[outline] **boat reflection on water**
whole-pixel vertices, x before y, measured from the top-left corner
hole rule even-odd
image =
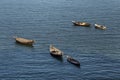
[[[63,57],[57,57],[51,54],[50,54],[52,57],[61,62],[63,62]]]
[[[16,45],[23,46],[31,48],[35,47],[32,45],[24,45],[17,42],[15,42]]]

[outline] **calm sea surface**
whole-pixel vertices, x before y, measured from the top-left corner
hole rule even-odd
[[[0,0],[0,80],[120,80],[120,0]],[[81,67],[79,68],[71,64],[67,61],[65,56],[63,56],[63,62],[51,56],[49,52],[49,45],[52,44],[61,50],[67,55],[69,55],[81,62]],[[16,44],[12,36],[17,36],[36,40],[34,47],[30,47],[22,45]],[[83,21],[91,23],[91,27],[76,27],[72,24],[71,20]],[[94,28],[95,23],[101,24],[107,26],[107,30],[99,30]]]

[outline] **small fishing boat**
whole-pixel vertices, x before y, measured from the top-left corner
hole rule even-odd
[[[23,38],[18,37],[14,37],[17,43],[23,44],[26,45],[33,45],[34,41],[35,40],[31,40]]]
[[[96,24],[95,23],[95,28],[98,29],[105,30],[106,28],[107,27],[102,25]]]
[[[84,22],[72,21],[72,23],[76,26],[82,26],[89,27],[90,25],[90,23]]]
[[[69,56],[67,56],[67,61],[77,66],[80,66],[80,62],[73,58]]]
[[[50,49],[49,47],[50,53],[51,55],[57,57],[62,57],[63,53],[62,51],[52,45],[50,45]]]

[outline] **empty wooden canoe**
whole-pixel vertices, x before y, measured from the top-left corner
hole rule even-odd
[[[21,44],[28,45],[33,45],[34,41],[35,40],[24,39],[26,38],[15,37],[16,42]]]
[[[63,54],[63,52],[57,48],[52,45],[50,45],[50,49],[49,47],[50,53],[51,55],[57,57],[61,57]]]

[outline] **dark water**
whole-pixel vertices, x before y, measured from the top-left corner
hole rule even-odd
[[[120,80],[120,24],[119,26],[120,20],[120,0],[0,0],[0,80],[49,80],[47,79],[54,80]],[[79,68],[67,62],[66,58],[64,56],[62,62],[51,56],[49,52],[49,45],[52,44],[63,51],[66,54],[71,56],[80,61],[81,67]],[[24,37],[30,39],[34,39],[36,42],[33,47],[29,47],[17,44],[16,44],[14,39],[11,37],[16,36]],[[73,20],[84,21],[88,22],[92,24],[90,28],[82,27],[76,27],[70,22]],[[95,23],[101,24],[107,26],[107,30],[103,31],[104,30],[99,30],[94,28]]]

